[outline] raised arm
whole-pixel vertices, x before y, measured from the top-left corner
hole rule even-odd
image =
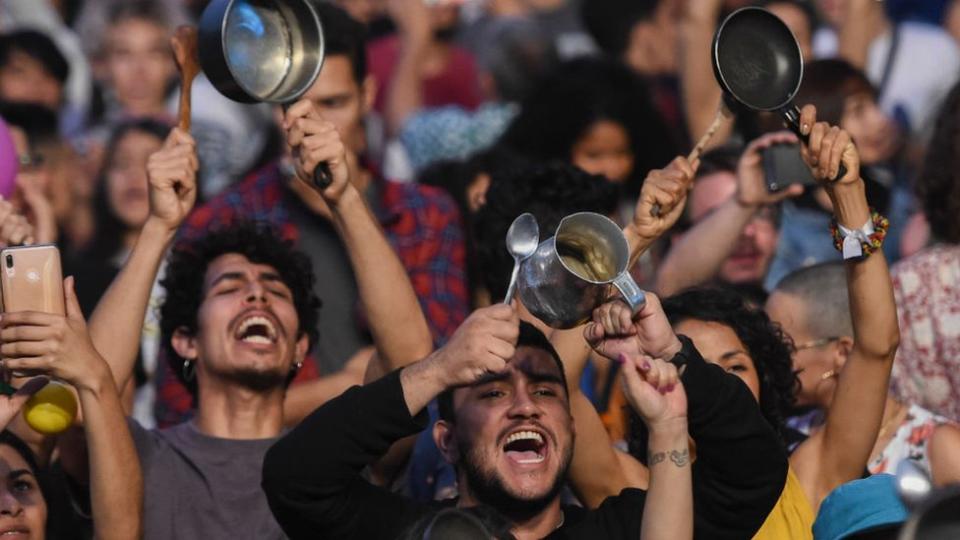
[[[631,223],[624,228],[624,234],[630,250],[630,268],[634,265],[640,257],[660,236],[674,225],[683,213],[689,189],[699,166],[699,159],[691,163],[684,157],[678,156],[662,169],[651,170],[644,181]],[[656,206],[659,210],[654,212]]]
[[[387,134],[392,136],[397,135],[408,118],[418,111],[422,106],[423,101],[421,76],[424,60],[429,48],[431,33],[428,9],[425,2],[411,2],[407,0],[389,0],[387,4],[390,15],[397,27],[400,43],[400,51],[386,95],[385,110]]]
[[[143,483],[139,462],[111,370],[92,344],[75,294],[72,278],[66,278],[65,283],[66,316],[27,312],[6,314],[0,324],[0,337],[5,368],[22,372],[44,374],[69,383],[76,389],[82,409],[87,471],[72,470],[67,456],[63,456],[64,469],[76,480],[88,480],[95,534],[98,539],[126,539],[139,537],[142,531]],[[82,446],[61,447],[61,453],[83,452]]]
[[[389,243],[358,189],[349,180],[348,155],[335,127],[321,117],[310,100],[302,100],[288,110],[284,120],[288,143],[296,149],[298,177],[319,192],[330,209],[333,221],[346,247],[358,286],[361,303],[378,353],[368,370],[370,380],[425,357],[432,351],[432,340],[427,323],[405,268]],[[329,164],[333,177],[333,183],[324,189],[317,188],[312,182],[313,170],[322,162]]]
[[[775,144],[797,142],[796,136],[787,132],[765,135],[753,141],[746,149],[738,162],[737,179],[737,189],[734,195],[711,212],[673,244],[657,273],[656,290],[663,295],[671,295],[689,287],[703,284],[713,279],[719,271],[724,261],[735,249],[739,236],[761,208],[803,193],[800,185],[793,185],[781,192],[771,193],[767,190],[762,162],[762,150]]]
[[[816,477],[797,473],[816,509],[826,495],[840,484],[860,477],[875,444],[881,422],[893,360],[899,341],[899,329],[891,279],[883,252],[879,249],[864,258],[847,259],[846,268],[854,342],[846,363],[840,373],[833,401],[828,412],[823,430],[797,450],[805,454],[815,454],[809,461],[818,464]],[[809,105],[803,109],[801,124],[810,135],[809,145],[803,148],[804,159],[820,182],[824,183],[832,204],[837,222],[848,229],[857,230],[871,222],[871,212],[866,200],[864,183],[859,174],[859,155],[848,134],[823,122],[816,122],[816,109]],[[841,161],[848,173],[836,181],[828,180],[836,177]]]
[[[714,119],[721,104],[721,90],[714,78],[711,55],[713,34],[718,22],[722,0],[693,0],[685,3],[679,30],[681,96],[690,136],[696,139],[705,133]],[[728,121],[723,123],[714,135],[708,147],[722,144],[730,135],[732,128],[732,122]]]
[[[94,345],[109,365],[118,388],[124,388],[132,374],[140,343],[141,331],[152,288],[161,262],[180,224],[192,208],[196,200],[196,173],[198,166],[194,139],[187,133],[174,127],[159,151],[149,157],[148,166],[151,212],[127,261],[90,316],[89,333]]]

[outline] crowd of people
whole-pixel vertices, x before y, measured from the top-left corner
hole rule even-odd
[[[232,102],[202,73],[193,85],[191,128],[176,127],[180,86],[169,38],[181,24],[198,24],[204,0],[3,0],[0,14],[0,247],[55,244],[63,262],[65,314],[6,310],[0,320],[0,535],[33,539],[353,538],[458,539],[556,538],[729,539],[957,538],[960,530],[960,130],[960,0],[310,0],[324,27],[324,65],[308,90],[289,107]],[[508,292],[515,261],[504,242],[514,218],[531,212],[547,241],[566,217],[583,211],[606,216],[623,230],[631,277],[645,290],[645,303],[631,308],[612,285],[579,327],[554,329]],[[733,107],[702,154],[689,153],[724,101],[710,60],[713,34],[725,17],[745,5],[766,8],[790,27],[804,58],[798,133],[786,131],[778,115]],[[79,411],[65,431],[40,434],[20,412],[51,380],[69,386]],[[312,180],[321,164],[333,180],[324,188]],[[917,496],[917,477],[933,487]]]

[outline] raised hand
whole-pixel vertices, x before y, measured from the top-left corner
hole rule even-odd
[[[17,188],[21,197],[24,207],[20,209],[23,213],[28,214],[33,228],[33,239],[40,243],[54,243],[57,239],[57,228],[55,211],[51,202],[34,173],[22,172],[17,176]]]
[[[349,172],[347,151],[335,126],[323,118],[309,99],[303,99],[291,106],[285,113],[282,126],[285,132],[287,144],[291,147],[298,179],[320,193],[328,204],[335,205],[340,199],[349,184]],[[327,163],[332,174],[332,183],[324,189],[317,188],[313,180],[314,170],[322,163]]]
[[[584,331],[584,337],[591,347],[600,354],[612,360],[621,361],[623,356],[632,358],[644,355],[659,359],[670,360],[681,349],[681,345],[664,313],[659,299],[655,294],[647,293],[647,303],[637,314],[632,315],[629,307],[619,299],[609,302],[594,310],[592,322],[588,324]]]
[[[662,235],[668,229],[673,226],[682,214],[689,190],[699,164],[699,160],[691,163],[681,156],[674,159],[666,168],[651,170],[644,181],[631,225],[634,233],[646,242],[651,242]],[[655,206],[659,209],[653,212]]]
[[[32,244],[34,241],[34,229],[25,216],[17,212],[12,203],[0,197],[0,245],[5,246],[13,246],[27,244]]]
[[[622,382],[625,396],[630,405],[648,427],[652,429],[659,425],[686,419],[687,403],[683,386],[679,382],[679,376],[676,366],[667,361],[646,356],[622,356],[623,366]]]
[[[791,185],[786,189],[774,192],[769,191],[765,178],[762,151],[776,144],[794,144],[798,143],[798,138],[791,132],[784,131],[764,135],[751,142],[743,152],[737,166],[737,189],[736,193],[737,201],[741,206],[755,208],[776,204],[785,199],[797,196],[803,193],[803,186],[796,184]]]
[[[167,137],[162,148],[148,158],[147,169],[149,182],[150,214],[149,220],[154,220],[162,224],[167,231],[172,232],[176,230],[192,209],[196,201],[197,194],[196,175],[199,166],[195,142],[189,133],[178,128],[174,128]]]
[[[2,356],[4,369],[18,376],[47,375],[64,381],[77,388],[95,389],[104,379],[104,374],[110,381],[107,365],[92,344],[74,289],[73,277],[68,277],[64,282],[66,316],[37,312],[18,312],[4,313],[0,322],[0,356]]]
[[[497,304],[492,306],[476,310],[464,321],[446,344],[427,359],[442,386],[446,388],[472,384],[488,373],[496,373],[504,370],[508,361],[514,356],[519,335],[519,316],[513,308],[504,304]]]
[[[830,189],[839,185],[860,183],[859,169],[860,165],[859,154],[849,134],[844,130],[836,126],[832,126],[825,122],[817,122],[815,105],[807,105],[802,109],[800,121],[802,133],[809,135],[809,141],[801,147],[801,155],[811,170],[815,179]],[[837,178],[841,162],[846,169],[846,174],[841,178]]]

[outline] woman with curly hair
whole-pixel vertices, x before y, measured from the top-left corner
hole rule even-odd
[[[887,221],[869,209],[859,173],[859,155],[848,133],[823,122],[816,123],[816,109],[809,105],[803,109],[802,124],[812,131],[810,147],[802,147],[803,157],[818,182],[826,187],[836,218],[835,244],[843,245],[854,339],[823,429],[798,444],[792,453],[780,498],[754,539],[811,539],[814,518],[824,498],[839,485],[861,477],[878,435],[890,372],[899,339],[892,287],[881,247]],[[740,378],[755,397],[770,428],[784,435],[783,417],[792,404],[799,385],[792,367],[793,343],[764,312],[726,289],[698,289],[664,300],[664,309],[675,334],[687,336],[705,360]],[[627,487],[643,487],[647,481],[643,432],[631,430],[629,454],[618,452],[604,442],[594,413],[577,404],[582,400],[570,392],[578,438],[571,470],[572,483],[587,505],[593,505]],[[629,359],[648,355],[643,339],[655,330],[642,312],[635,316],[625,304],[616,300],[598,308],[584,334],[591,348],[611,359]],[[876,231],[854,248],[843,236],[863,223],[875,223]],[[746,410],[714,418],[714,424],[734,433],[746,419]],[[693,455],[701,444],[705,461],[707,444],[691,429]],[[830,181],[843,163],[847,173],[837,181]],[[718,401],[711,406],[720,411],[729,405]],[[723,458],[736,462],[744,456],[727,455]],[[648,302],[656,303],[656,297],[648,295]],[[672,359],[683,365],[684,357]],[[694,484],[699,478],[694,468]]]
[[[957,316],[960,311],[960,83],[951,90],[944,103],[930,143],[924,165],[915,185],[916,194],[930,229],[930,242],[926,248],[898,263],[891,271],[902,332],[902,340],[893,371],[893,389],[898,397],[956,421],[960,419],[960,320]]]

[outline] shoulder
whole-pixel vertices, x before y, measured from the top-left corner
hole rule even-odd
[[[458,213],[456,205],[451,197],[441,188],[423,185],[413,182],[405,183],[383,180],[382,197],[383,206],[388,211],[400,214],[410,212],[419,216],[429,212],[446,216],[458,217]]]

